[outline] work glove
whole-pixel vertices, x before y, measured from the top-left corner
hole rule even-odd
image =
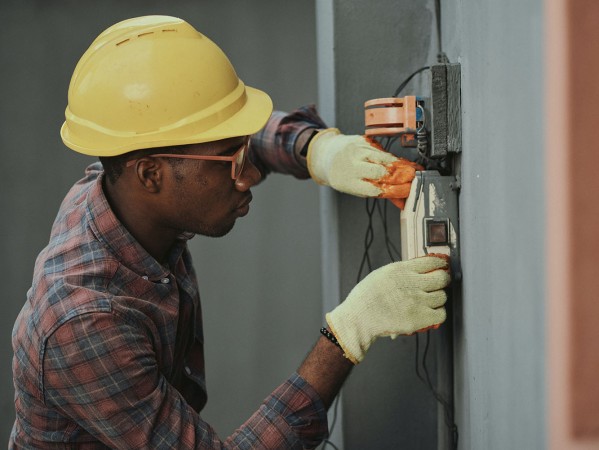
[[[307,166],[311,176],[317,183],[329,186],[339,191],[361,197],[378,197],[391,199],[395,205],[402,209],[409,194],[412,180],[415,176],[415,171],[425,169],[417,164],[403,158],[399,158],[384,150],[376,141],[357,135],[342,135],[338,129],[330,128],[319,132],[310,140],[307,156]]]
[[[370,346],[378,337],[385,336],[409,335],[445,322],[446,314],[444,306],[447,297],[443,290],[450,282],[447,260],[433,256],[427,256],[406,261],[391,263],[372,272],[354,287],[344,302],[325,315],[327,323],[343,349],[345,356],[355,364],[361,362]]]

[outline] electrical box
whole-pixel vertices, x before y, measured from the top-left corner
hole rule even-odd
[[[436,159],[461,152],[461,75],[460,64],[441,64],[430,66],[429,80],[431,88],[431,98],[427,109],[430,115],[429,123],[431,124],[431,143],[428,153],[431,158]]]
[[[432,170],[416,172],[416,176],[412,182],[409,196],[400,216],[402,260],[407,260],[433,253],[451,256],[452,272],[455,278],[459,273],[459,251],[458,240],[459,232],[457,187],[456,178],[452,176],[442,176],[439,172]]]
[[[402,259],[407,260],[433,253],[450,255],[454,278],[460,277],[459,264],[458,195],[460,184],[461,123],[460,64],[439,64],[431,66],[427,74],[430,91],[429,96],[410,96],[373,99],[365,102],[365,135],[372,137],[388,138],[387,144],[398,137],[402,148],[416,147],[418,154],[417,162],[426,169],[418,172],[411,186],[411,190],[404,209],[401,213],[401,247]]]

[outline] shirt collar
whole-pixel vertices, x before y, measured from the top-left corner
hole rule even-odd
[[[147,276],[150,281],[157,281],[166,277],[170,274],[169,269],[161,264],[146,251],[135,239],[118,219],[112,211],[102,188],[103,172],[93,183],[86,200],[86,214],[91,228],[97,239],[110,249],[111,253],[127,267],[142,276]],[[180,257],[185,247],[187,240],[193,237],[194,233],[182,233],[169,253],[167,260],[172,267]]]

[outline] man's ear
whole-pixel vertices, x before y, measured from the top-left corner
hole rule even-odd
[[[162,188],[165,166],[163,162],[157,158],[147,157],[142,157],[136,161],[134,168],[137,180],[146,191],[150,193],[158,193]]]

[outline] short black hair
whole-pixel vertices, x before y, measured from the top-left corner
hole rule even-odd
[[[184,144],[186,145],[170,146],[153,148],[136,150],[134,151],[115,156],[107,157],[98,157],[104,169],[106,179],[112,184],[114,184],[122,174],[125,168],[127,161],[144,157],[149,155],[163,153],[169,154],[178,153],[186,154],[187,150],[195,144]],[[174,166],[181,163],[182,160],[168,158],[168,163]]]

